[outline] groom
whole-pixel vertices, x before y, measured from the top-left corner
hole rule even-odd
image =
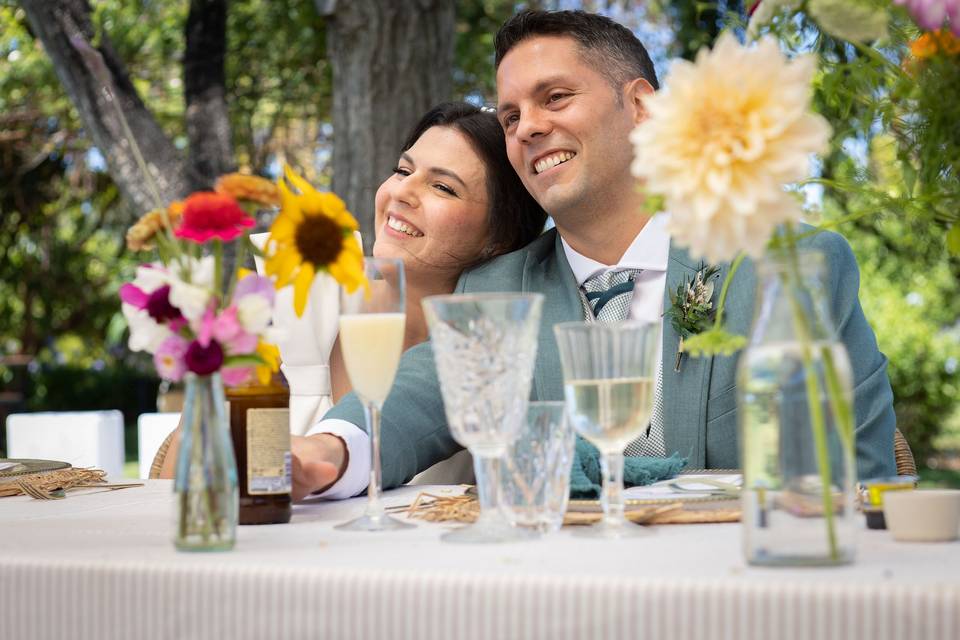
[[[538,292],[545,295],[532,397],[543,401],[563,398],[561,367],[552,328],[558,322],[583,320],[588,312],[603,320],[633,319],[660,321],[670,297],[666,294],[696,275],[699,265],[683,250],[671,245],[663,214],[651,218],[640,215],[643,198],[629,169],[634,154],[627,135],[645,118],[644,100],[659,87],[652,63],[643,45],[627,29],[604,17],[588,13],[524,11],[506,22],[495,37],[499,119],[504,129],[509,160],[531,194],[554,219],[556,226],[522,250],[501,257],[461,275],[457,292],[506,291]],[[679,335],[664,321],[660,385],[656,402],[662,416],[646,436],[631,444],[632,454],[661,455],[679,452],[692,468],[739,468],[737,443],[735,357],[685,358],[679,372],[675,367]],[[806,243],[824,252],[830,276],[830,308],[851,359],[855,384],[856,446],[859,478],[894,475],[893,438],[895,419],[885,362],[858,302],[859,274],[847,242],[834,233],[818,233]],[[382,414],[383,487],[394,487],[460,449],[448,431],[430,344],[424,343],[406,352]],[[350,497],[365,490],[369,476],[369,445],[361,405],[351,393],[310,431],[314,435],[294,441],[294,497],[321,490],[330,498]],[[752,322],[756,275],[748,260],[738,271],[727,298],[727,323],[730,331],[746,335]],[[591,293],[608,289],[625,292],[599,310]]]

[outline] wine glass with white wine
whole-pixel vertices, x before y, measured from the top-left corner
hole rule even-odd
[[[405,326],[405,282],[403,264],[400,259],[364,257],[364,269],[368,284],[353,293],[342,290],[341,297],[339,342],[348,376],[355,392],[363,404],[371,448],[371,467],[367,504],[364,515],[334,528],[345,530],[379,531],[412,528],[412,524],[393,518],[385,513],[381,500],[380,413],[392,385],[402,352]]]
[[[572,425],[579,434],[600,450],[603,486],[601,496],[603,518],[598,524],[577,532],[590,537],[619,538],[642,534],[644,530],[625,519],[623,496],[623,450],[648,426],[652,411],[658,355],[660,348],[660,324],[628,321],[619,323],[581,322],[562,323],[554,326],[564,377],[565,398]]]

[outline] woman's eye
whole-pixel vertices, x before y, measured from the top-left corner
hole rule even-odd
[[[455,190],[446,185],[441,183],[438,183],[433,186],[439,190],[450,195],[454,196],[458,195]]]
[[[410,170],[404,167],[398,166],[391,171],[395,174],[406,176],[410,176]]]

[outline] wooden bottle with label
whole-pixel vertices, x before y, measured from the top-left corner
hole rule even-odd
[[[239,524],[272,524],[289,522],[291,515],[291,491],[292,485],[289,422],[289,391],[282,380],[275,376],[267,386],[254,382],[244,386],[226,388],[226,396],[229,404],[230,426],[238,472],[239,496]]]

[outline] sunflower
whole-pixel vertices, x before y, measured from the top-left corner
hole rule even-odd
[[[358,227],[357,222],[347,210],[342,200],[333,193],[321,193],[289,168],[284,167],[286,182],[281,178],[279,182],[281,209],[271,228],[266,247],[265,267],[267,275],[275,277],[277,289],[292,283],[294,287],[294,307],[297,315],[301,316],[305,308],[310,287],[317,271],[326,271],[351,293],[364,283],[362,250],[354,234]],[[293,192],[287,182],[300,192]]]

